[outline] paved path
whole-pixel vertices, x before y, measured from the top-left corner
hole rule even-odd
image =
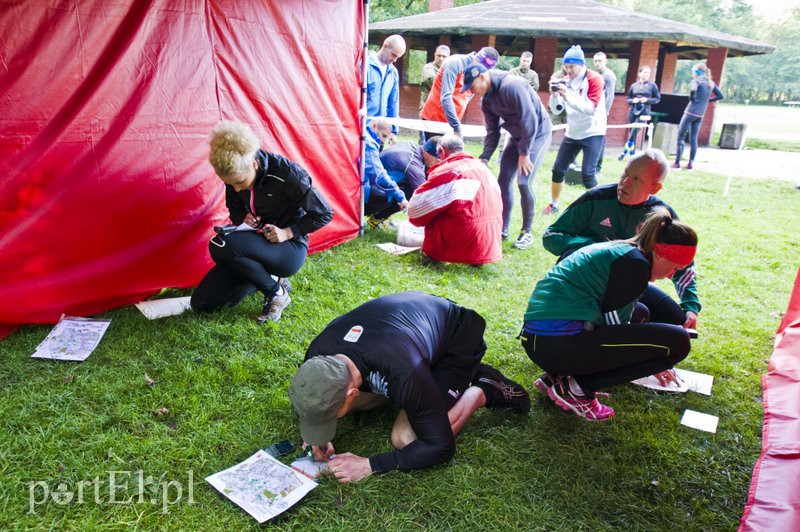
[[[800,183],[800,152],[787,152],[759,149],[733,150],[721,149],[714,147],[699,147],[694,168],[724,176],[744,177],[758,179],[776,179],[785,180],[795,183]],[[686,165],[689,148],[685,148],[682,165]],[[670,156],[670,161],[674,162],[674,156]]]

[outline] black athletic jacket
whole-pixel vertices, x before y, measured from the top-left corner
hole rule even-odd
[[[291,227],[295,240],[307,246],[308,242],[308,234],[319,229],[329,223],[333,217],[333,212],[322,195],[312,185],[311,177],[301,166],[280,155],[258,150],[256,157],[259,165],[252,191],[255,195],[255,214],[261,217],[262,222],[271,224],[281,228]],[[251,190],[242,190],[237,193],[232,186],[226,185],[226,205],[233,223],[239,226],[250,211]]]
[[[411,425],[418,439],[402,449],[370,456],[369,461],[374,474],[395,470],[408,471],[433,466],[450,460],[455,452],[455,440],[450,427],[447,407],[429,369],[447,352],[447,342],[457,327],[460,307],[446,299],[417,292],[403,292],[376,298],[335,319],[311,342],[304,360],[321,355],[344,354],[354,362],[363,377],[362,391],[386,396],[396,405],[406,411]]]

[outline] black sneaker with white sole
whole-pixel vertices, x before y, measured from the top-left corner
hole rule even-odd
[[[530,400],[528,392],[520,385],[514,381],[506,377],[498,370],[486,364],[481,364],[478,371],[475,379],[473,385],[479,387],[484,392],[486,399],[486,406],[489,408],[508,408],[519,414],[527,414],[530,409]]]
[[[533,244],[534,238],[531,232],[521,232],[514,243],[514,247],[517,249],[524,250],[531,246]]]

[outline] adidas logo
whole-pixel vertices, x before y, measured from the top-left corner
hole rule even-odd
[[[606,227],[612,227],[612,224],[609,217],[604,218],[599,224],[600,225]]]

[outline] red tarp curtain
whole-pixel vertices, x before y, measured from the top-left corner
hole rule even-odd
[[[0,1],[0,304],[0,328],[27,323],[54,322],[64,312],[83,316],[143,299],[164,287],[193,287],[212,265],[206,249],[212,226],[225,220],[224,190],[207,160],[209,131],[219,119],[237,119],[251,124],[266,150],[283,154],[306,168],[335,211],[334,221],[311,237],[311,251],[324,249],[356,236],[359,228],[359,149],[360,59],[364,38],[364,3],[350,0],[235,1],[167,0]]]
[[[800,531],[800,272],[799,268],[788,308],[776,335],[775,348],[770,360],[767,374],[762,379],[765,415],[762,436],[762,452],[754,467],[748,498],[740,524],[739,531]]]

